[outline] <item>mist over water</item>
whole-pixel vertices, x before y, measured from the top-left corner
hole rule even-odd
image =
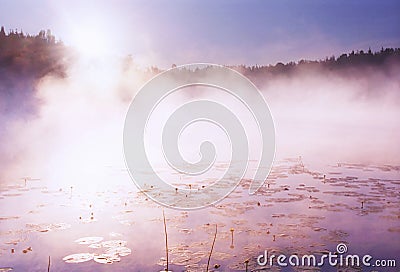
[[[398,139],[400,138],[400,125],[398,117],[400,113],[399,105],[400,101],[400,80],[395,75],[399,67],[391,67],[390,71],[374,70],[366,70],[344,75],[327,72],[311,71],[304,71],[290,77],[284,76],[269,80],[261,89],[270,106],[275,122],[277,138],[277,156],[281,157],[297,155],[302,156],[307,162],[318,162],[331,163],[342,162],[384,164],[398,164],[400,147]]]
[[[215,225],[219,227],[215,250],[211,258],[211,264],[220,264],[223,270],[244,271],[244,260],[249,260],[249,270],[256,270],[256,257],[265,252],[305,255],[312,253],[334,252],[338,243],[345,243],[350,249],[349,253],[369,254],[375,258],[398,260],[398,192],[399,178],[398,165],[400,126],[398,121],[400,100],[399,93],[398,64],[374,69],[360,68],[355,71],[330,71],[326,69],[304,69],[272,76],[248,76],[255,82],[267,101],[275,123],[276,137],[276,159],[270,174],[256,194],[249,196],[249,187],[257,167],[262,143],[257,126],[248,110],[229,93],[209,87],[195,87],[183,88],[161,102],[148,121],[147,150],[157,175],[174,186],[171,190],[161,190],[148,184],[139,190],[133,185],[126,168],[123,151],[123,131],[126,114],[131,100],[142,85],[156,73],[147,73],[113,60],[95,61],[81,60],[68,67],[65,77],[48,75],[36,81],[34,86],[18,98],[29,102],[26,107],[16,97],[9,99],[1,92],[0,176],[1,222],[2,265],[23,271],[35,269],[41,272],[51,254],[51,270],[93,270],[108,271],[112,265],[114,271],[159,271],[165,268],[165,241],[161,206],[150,200],[148,192],[156,192],[160,198],[173,198],[185,188],[192,195],[224,176],[231,155],[229,139],[222,129],[204,121],[187,126],[179,137],[179,150],[184,158],[193,163],[200,159],[200,144],[207,140],[215,144],[217,156],[215,166],[201,176],[188,177],[169,169],[162,152],[162,129],[171,114],[179,107],[191,101],[207,99],[222,103],[234,113],[244,126],[249,144],[249,167],[247,173],[230,195],[208,208],[188,212],[174,209],[164,209],[167,221],[170,271],[180,271],[190,267],[197,271],[205,271]],[[81,244],[77,241],[93,239],[102,242],[95,244]],[[337,271],[337,267],[323,266],[322,271]],[[81,261],[82,253],[87,259]],[[118,247],[109,248],[110,243]],[[113,250],[121,253],[110,254]]]
[[[32,99],[38,101],[33,109],[34,114],[27,114],[18,108],[18,102],[14,102],[15,109],[12,115],[3,115],[4,120],[2,128],[1,148],[2,182],[10,182],[23,177],[41,178],[56,183],[60,181],[72,183],[76,180],[83,180],[87,178],[100,179],[106,166],[118,164],[123,161],[121,140],[124,117],[128,103],[135,91],[144,81],[145,76],[136,73],[128,69],[122,69],[120,61],[98,61],[80,60],[69,67],[65,78],[49,75],[42,78],[35,83],[35,91],[31,92]],[[129,86],[129,94],[122,93]],[[125,95],[130,95],[128,100]]]
[[[15,110],[13,114],[2,114],[1,119],[2,124],[0,149],[2,170],[0,174],[2,183],[14,182],[22,177],[40,178],[54,184],[79,184],[85,188],[83,180],[94,179],[99,186],[109,183],[104,178],[108,167],[125,168],[122,149],[122,131],[126,112],[130,102],[136,91],[149,79],[149,75],[130,66],[122,68],[120,61],[105,61],[79,61],[70,66],[65,77],[45,76],[36,83],[36,91],[31,94],[30,101],[35,101],[33,113],[27,113],[23,110]],[[324,163],[335,164],[339,162],[382,164],[399,164],[399,151],[400,125],[398,120],[400,96],[400,79],[395,76],[400,70],[399,65],[388,65],[384,68],[373,69],[367,68],[337,72],[324,69],[304,69],[288,74],[283,73],[275,76],[266,78],[261,77],[252,78],[265,97],[274,118],[276,131],[276,158],[300,156],[308,163]],[[221,97],[218,91],[197,92],[188,90],[184,95],[179,95],[169,100],[171,104],[163,107],[174,107],[190,99]],[[250,149],[255,150],[260,143],[257,139],[257,132],[253,129],[248,131]],[[226,139],[211,129],[201,126],[195,134],[200,133],[204,135],[220,139]],[[2,104],[2,108],[20,108],[20,102],[14,99]],[[184,143],[181,149],[189,148],[188,158],[198,152],[190,143],[186,148]],[[237,110],[239,117],[244,109],[233,107],[232,111]],[[257,155],[250,155],[250,159],[257,159]]]

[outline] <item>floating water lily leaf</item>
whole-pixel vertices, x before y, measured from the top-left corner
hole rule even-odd
[[[176,265],[184,265],[188,264],[190,260],[190,256],[187,254],[182,254],[184,255],[177,256],[173,258],[171,262]]]
[[[102,247],[102,244],[100,243],[93,243],[95,244],[91,244],[87,247],[92,248],[96,248],[97,249]]]
[[[187,234],[189,234],[193,231],[191,229],[185,228],[181,228],[183,229],[179,229],[179,232]]]
[[[121,240],[108,240],[110,241],[106,241],[102,242],[102,246],[105,247],[113,248],[118,247],[123,247],[127,245],[127,241]]]
[[[121,257],[127,256],[127,255],[131,254],[131,249],[126,247],[117,247],[113,248],[110,248],[107,250],[106,251],[107,254],[117,255]]]
[[[63,230],[71,228],[71,225],[66,223],[53,223],[55,224],[50,224],[50,229],[55,230]]]
[[[75,240],[76,243],[83,244],[94,244],[99,242],[103,240],[103,237],[85,237]]]
[[[79,253],[75,254],[72,254],[65,257],[62,259],[67,263],[80,263],[92,260],[93,258],[93,254],[89,253]]]
[[[4,217],[0,217],[0,221],[5,220],[15,219],[19,219],[21,217],[17,216],[2,216]]]
[[[393,228],[389,228],[388,231],[391,232],[400,232],[400,227],[391,227]]]
[[[232,255],[228,253],[222,252],[214,252],[212,256],[214,259],[222,261],[222,260],[226,260],[232,257]]]
[[[71,228],[71,225],[66,223],[52,223],[48,224],[44,223],[40,224],[35,224],[27,223],[26,226],[27,228],[35,230],[39,232],[46,232],[54,230],[63,230]]]
[[[122,234],[114,232],[110,232],[109,235],[112,237],[121,237],[122,235]]]
[[[165,257],[161,257],[157,263],[157,265],[164,266],[166,266],[166,258]]]
[[[7,193],[2,195],[5,197],[8,197],[19,196],[23,195],[20,193]]]
[[[94,255],[93,260],[98,263],[105,264],[111,264],[115,262],[119,262],[120,261],[120,257],[117,255],[113,254],[109,254],[105,253],[107,254]]]
[[[131,226],[135,224],[135,221],[127,219],[122,219],[124,220],[120,220],[119,222],[124,225],[129,226]]]

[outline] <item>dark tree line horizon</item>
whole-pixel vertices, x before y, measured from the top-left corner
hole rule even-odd
[[[0,31],[0,116],[28,116],[36,113],[37,105],[41,103],[36,96],[37,84],[45,75],[51,75],[61,78],[68,77],[67,69],[74,61],[77,56],[71,48],[65,45],[60,41],[56,41],[55,37],[50,30],[42,30],[36,35],[26,34],[17,30],[11,30],[6,33],[5,29],[1,26]],[[379,51],[373,53],[371,49],[367,51],[360,50],[342,54],[337,57],[333,56],[320,60],[301,60],[296,62],[292,61],[285,64],[280,62],[274,65],[255,65],[251,66],[243,65],[227,66],[240,72],[251,79],[256,85],[263,84],[263,80],[279,76],[289,76],[298,71],[315,71],[322,73],[331,71],[347,76],[362,76],[364,71],[387,71],[394,65],[400,68],[400,48],[383,48]],[[121,58],[121,71],[129,72],[132,67],[149,79],[163,70],[155,66],[142,70],[136,68],[132,56]],[[359,73],[351,73],[355,70]]]
[[[299,66],[309,66],[307,67],[317,66],[331,69],[335,69],[346,68],[350,66],[361,66],[365,65],[374,66],[385,64],[386,61],[389,60],[400,61],[400,48],[384,48],[382,47],[380,51],[376,51],[374,52],[369,48],[367,52],[363,50],[359,50],[348,53],[343,53],[338,57],[333,55],[330,57],[325,57],[324,59],[316,60],[312,60],[302,59],[296,62],[292,61],[285,63],[279,62],[274,65],[234,65],[228,67],[237,68],[241,68],[245,70],[252,71],[258,71],[267,70],[281,72],[288,71]]]
[[[50,73],[54,73],[62,76],[65,72],[66,66],[68,62],[65,58],[72,58],[72,54],[68,54],[69,47],[65,46],[62,41],[56,41],[55,37],[50,30],[42,30],[36,35],[25,34],[22,30],[10,30],[6,33],[3,25],[0,30],[0,70],[1,74],[11,72],[15,72],[25,76],[36,76],[40,77]],[[337,57],[333,55],[319,60],[312,60],[302,59],[298,61],[291,61],[286,63],[280,62],[275,64],[261,65],[228,65],[228,67],[241,71],[245,73],[265,74],[289,73],[296,69],[305,67],[310,68],[314,67],[334,70],[352,67],[356,68],[362,66],[379,66],[384,64],[388,61],[400,62],[400,48],[383,48],[379,51],[373,52],[370,48],[366,51],[362,50],[358,50],[348,53],[344,53]],[[146,72],[156,73],[163,70],[156,66],[152,66],[147,68]]]
[[[9,30],[7,34],[3,26],[0,29],[0,98],[5,96],[12,100],[13,98],[30,97],[31,93],[35,91],[35,86],[38,80],[44,76],[51,74],[61,78],[67,76],[67,68],[73,62],[76,55],[70,47],[64,45],[62,41],[56,41],[55,37],[50,30],[42,30],[36,35],[25,34],[22,30]],[[370,49],[367,51],[359,50],[348,53],[344,53],[337,57],[333,56],[318,60],[301,60],[296,62],[292,61],[285,64],[280,62],[274,65],[240,65],[226,66],[238,71],[247,76],[256,83],[261,81],[266,78],[270,78],[276,76],[289,76],[293,73],[299,71],[309,71],[309,70],[321,72],[332,71],[346,75],[349,70],[377,69],[384,70],[393,64],[400,65],[400,48],[383,48],[379,51],[374,52]],[[128,70],[135,64],[130,55],[121,59],[121,71]],[[155,66],[151,66],[146,69],[137,71],[150,77],[164,70]],[[177,66],[173,64],[172,67]],[[29,103],[25,101],[22,103]]]
[[[56,41],[55,37],[50,30],[46,31],[42,30],[36,35],[25,34],[21,31],[11,30],[6,34],[4,27],[0,27],[0,71],[2,75],[6,74],[15,73],[25,77],[41,77],[49,73],[53,73],[61,75],[65,72],[64,56],[66,52],[66,48],[62,42]]]

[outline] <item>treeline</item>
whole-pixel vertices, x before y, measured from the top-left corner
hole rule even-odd
[[[60,41],[56,41],[55,37],[50,30],[42,30],[36,35],[30,35],[17,30],[11,30],[6,33],[5,29],[1,26],[0,31],[0,116],[19,114],[23,112],[34,113],[39,101],[35,97],[36,83],[44,76],[50,74],[62,77],[66,76],[66,70],[70,63],[74,61],[76,55]],[[256,65],[252,66],[240,65],[230,67],[244,74],[257,84],[262,84],[264,80],[276,76],[290,76],[293,72],[314,70],[318,72],[331,71],[338,71],[345,75],[352,75],[349,70],[362,72],[366,68],[378,69],[382,70],[394,64],[400,65],[400,48],[382,48],[379,52],[366,51],[359,51],[341,55],[337,57],[333,56],[317,61],[301,60],[297,62],[281,63],[274,65]],[[121,63],[121,70],[129,74],[135,65],[131,56],[127,56]],[[134,69],[139,73],[143,73],[144,77],[149,78],[163,71],[154,65],[146,70]]]
[[[2,26],[0,32],[0,79],[10,73],[22,76],[31,76],[39,78],[49,73],[54,73],[60,75],[64,75],[66,66],[70,56],[67,49],[62,42],[56,41],[55,37],[50,30],[45,31],[43,30],[36,35],[25,34],[21,31],[15,30],[10,30],[7,34]],[[266,76],[272,76],[278,74],[289,74],[294,71],[306,68],[337,70],[349,68],[370,67],[375,67],[383,65],[389,62],[400,62],[400,48],[382,48],[379,52],[374,52],[370,49],[365,52],[362,50],[343,54],[337,57],[333,56],[320,60],[301,60],[297,62],[289,62],[285,64],[280,62],[274,65],[251,65],[253,66],[242,65],[228,66],[251,77]],[[154,74],[161,72],[163,70],[153,66],[142,72]]]
[[[370,49],[366,52],[362,50],[343,54],[338,57],[333,56],[320,60],[301,60],[297,62],[289,62],[285,64],[280,62],[275,65],[258,65],[248,66],[244,65],[232,66],[228,66],[231,68],[237,70],[246,75],[252,78],[257,77],[272,76],[282,74],[290,74],[295,71],[304,70],[317,69],[322,71],[327,70],[340,72],[342,71],[346,72],[349,69],[380,68],[386,65],[390,65],[395,63],[400,64],[400,48],[382,48],[380,51],[374,52]]]
[[[60,42],[56,41],[50,30],[45,31],[43,30],[36,35],[31,35],[25,34],[21,31],[13,30],[6,32],[3,26],[0,29],[0,116],[12,116],[16,115],[21,116],[30,115],[36,112],[37,106],[39,102],[35,96],[36,84],[42,77],[48,74],[52,74],[62,77],[66,75],[66,47]]]
[[[65,67],[64,58],[66,49],[62,42],[57,42],[50,30],[45,31],[43,30],[36,35],[25,34],[21,31],[11,30],[6,34],[4,27],[1,27],[0,32],[0,79],[5,79],[5,76],[11,76],[14,74],[21,76],[34,77],[39,78],[49,73],[55,73],[60,75],[64,75]]]

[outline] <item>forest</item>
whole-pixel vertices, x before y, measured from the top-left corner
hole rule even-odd
[[[42,30],[36,35],[25,34],[21,31],[15,30],[11,30],[6,34],[4,27],[1,27],[0,34],[0,75],[3,84],[8,75],[17,74],[20,76],[39,78],[49,73],[55,74],[61,76],[65,76],[65,69],[72,59],[73,55],[71,50],[60,41],[56,41],[55,37],[50,30]],[[286,63],[279,62],[274,65],[235,65],[229,67],[240,71],[247,75],[256,76],[261,76],[288,73],[305,68],[313,68],[334,70],[345,69],[351,67],[356,68],[370,66],[368,67],[380,66],[389,62],[400,62],[400,48],[384,48],[382,47],[380,51],[374,52],[369,48],[368,51],[360,50],[344,53],[337,57],[332,56],[319,60],[308,60],[302,59],[297,62],[293,61]],[[147,71],[158,72],[163,70],[152,65]]]
[[[0,114],[5,115],[24,114],[30,114],[34,113],[38,102],[34,95],[35,91],[35,87],[39,79],[48,74],[53,74],[59,77],[66,76],[67,61],[69,60],[67,50],[63,43],[56,41],[50,30],[45,31],[41,30],[38,34],[33,36],[24,34],[22,31],[12,30],[6,33],[4,27],[1,27],[0,32]]]
[[[16,111],[31,112],[35,108],[33,104],[38,102],[33,94],[38,80],[49,74],[62,78],[67,76],[67,68],[75,61],[76,55],[73,49],[67,46],[61,41],[56,41],[55,37],[50,30],[42,30],[36,35],[30,35],[17,30],[10,30],[6,33],[5,28],[1,26],[0,35],[0,113],[11,114]],[[384,69],[400,62],[400,48],[383,48],[376,52],[360,50],[342,54],[338,57],[332,56],[319,60],[300,60],[296,62],[292,61],[285,64],[280,62],[274,65],[237,65],[229,67],[238,71],[248,77],[257,84],[275,76],[288,76],[299,71],[335,72],[346,76],[351,71],[357,71],[362,73],[362,69]],[[147,79],[163,70],[155,66],[152,66],[139,72],[147,75]],[[121,70],[127,70],[131,66],[135,66],[130,55],[121,60]],[[14,105],[21,105],[17,109]],[[173,63],[172,67],[177,66]]]
[[[34,77],[41,77],[49,73],[54,73],[59,75],[63,75],[65,68],[65,60],[66,48],[62,42],[56,42],[55,38],[52,34],[50,30],[45,31],[41,30],[38,34],[33,36],[29,35],[25,35],[22,31],[18,32],[13,30],[6,33],[4,27],[1,27],[0,34],[0,75],[2,80],[6,79],[7,75],[13,74],[17,74],[21,76]]]

